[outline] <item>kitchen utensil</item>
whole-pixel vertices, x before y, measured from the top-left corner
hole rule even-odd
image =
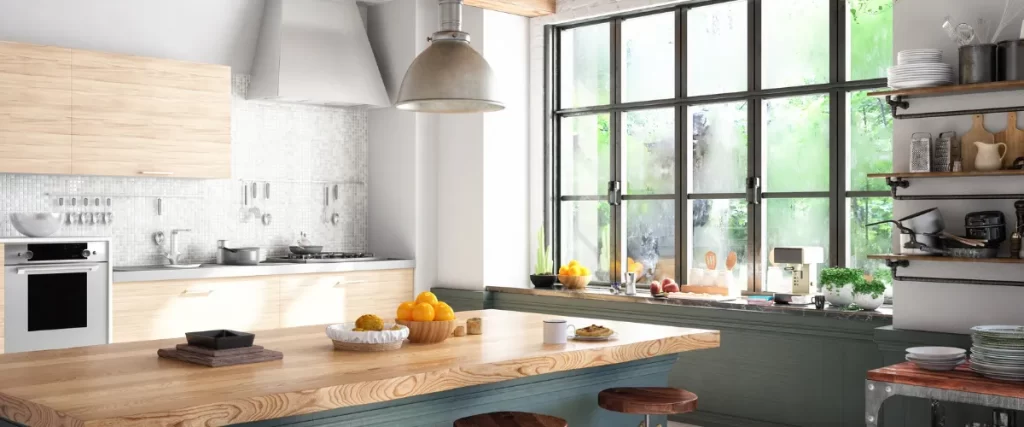
[[[971,45],[961,46],[958,51],[959,59],[959,84],[971,84],[992,82],[997,80],[998,75],[998,52],[996,44],[980,44],[978,45]]]
[[[972,239],[958,236],[952,234],[945,231],[939,233],[940,237],[944,239],[950,239],[955,241],[965,246],[972,247],[981,247],[990,246],[989,242],[976,239]]]
[[[726,261],[726,270],[731,272],[732,270],[735,266],[737,262],[737,255],[735,251],[730,251],[727,256]]]
[[[246,353],[228,356],[211,356],[187,351],[183,351],[175,348],[164,348],[157,351],[158,357],[177,360],[188,363],[214,368],[237,365],[249,364],[280,360],[283,359],[283,353],[276,351],[265,349],[258,352]]]
[[[94,198],[94,206],[95,206],[99,207],[101,204],[101,202],[99,197],[95,197],[97,198]]]
[[[931,168],[930,164],[931,158],[930,152],[932,143],[932,138],[930,133],[922,132],[912,134],[910,149],[910,159],[909,172],[930,172]]]
[[[58,206],[63,207],[64,205],[64,199],[65,198],[61,197],[59,198],[58,199]]]
[[[984,241],[996,244],[1002,243],[1006,238],[1006,224],[1005,217],[1002,212],[998,211],[969,212],[965,217],[965,233],[968,238]]]
[[[156,200],[157,214],[158,216],[162,216],[162,198],[157,198]]]
[[[974,166],[976,171],[995,171],[1001,168],[1003,159],[1006,157],[1007,144],[1001,142],[992,144],[979,141],[975,141],[974,144],[977,150]],[[998,150],[1002,147],[1002,153]]]
[[[336,226],[337,225],[340,223],[340,215],[336,212],[331,215],[331,224]]]
[[[108,225],[112,223],[114,219],[113,214],[112,212],[106,212],[104,215],[104,223]]]
[[[9,216],[11,223],[17,231],[29,237],[44,237],[52,235],[61,228],[63,216],[61,213],[37,212],[22,212],[18,213],[11,213]]]
[[[262,221],[263,225],[267,226],[271,225],[272,221],[272,215],[268,213],[266,213],[262,215]]]
[[[997,77],[999,81],[1009,81],[1024,80],[1024,40],[1006,40],[997,44],[998,54],[998,61],[999,67],[997,73]]]
[[[88,212],[82,214],[82,218],[81,223],[91,225],[95,223],[95,218],[93,214]]]
[[[241,332],[229,330],[209,330],[211,331],[187,332],[185,335],[189,345],[215,350],[223,350],[246,347],[252,347],[255,335],[251,333]]]
[[[944,230],[944,221],[940,211],[936,207],[914,213],[897,220],[900,226],[910,229],[913,233],[924,234],[931,234],[940,232]]]
[[[897,65],[904,65],[924,63],[942,63],[942,50],[938,49],[908,49],[897,52]]]
[[[257,182],[253,181],[250,185],[251,189],[251,197],[254,203],[258,198],[258,186]]]
[[[313,255],[322,252],[322,246],[289,246],[290,252],[297,255]]]
[[[297,240],[296,242],[296,246],[303,247],[312,246],[312,243],[308,238],[307,234],[304,232],[300,232],[300,236]]]
[[[265,184],[264,182],[264,199],[269,201],[270,197],[270,190],[271,186],[270,182],[266,182]]]
[[[972,172],[976,170],[974,163],[977,156],[977,149],[974,142],[979,141],[990,144],[995,142],[995,135],[986,130],[984,124],[984,116],[979,114],[972,116],[972,128],[961,137],[961,152],[962,168],[964,172]]]
[[[1014,168],[1014,163],[1017,158],[1024,157],[1024,131],[1017,127],[1018,112],[1008,112],[1006,129],[998,134],[996,140],[1003,141],[1006,145],[1006,152],[1002,162],[1002,169],[1010,169]],[[1021,80],[1024,80],[1024,76],[1022,76]]]
[[[88,207],[90,202],[88,198],[84,197],[83,199],[82,197],[82,202],[83,206]]]
[[[967,350],[955,347],[927,346],[915,347],[905,349],[907,354],[919,360],[926,360],[943,361],[960,359],[966,356]]]
[[[243,183],[242,186],[242,205],[239,209],[238,214],[238,219],[240,223],[246,223],[249,221],[250,215],[248,204],[249,192],[247,185]]]
[[[975,29],[971,25],[964,23],[959,23],[956,28],[956,32],[960,41],[961,41],[962,45],[968,45],[975,41],[976,35]]]
[[[225,265],[258,265],[260,260],[260,248],[256,247],[234,248],[222,247],[218,249],[219,254],[218,259],[222,261],[221,263]]]
[[[708,251],[705,255],[705,259],[706,265],[708,270],[715,270],[717,265],[717,258],[716,254],[712,251]]]
[[[1016,222],[1014,230],[1014,233],[1017,237],[1018,242],[1017,247],[1017,251],[1011,253],[1011,257],[1015,257],[1019,258],[1024,257],[1024,231],[1024,212],[1024,200],[1019,200],[1014,203]]]
[[[952,142],[955,138],[955,132],[942,132],[939,136],[933,143],[930,152],[931,156],[930,169],[934,172],[950,172],[952,165]]]
[[[573,332],[571,335],[575,335],[576,331],[576,327],[563,319],[547,319],[543,321],[543,344],[566,344],[569,336],[568,330],[571,328]]]
[[[321,218],[321,223],[328,224],[330,219],[328,213],[330,200],[329,193],[329,186],[325,186],[323,192],[323,208]]]

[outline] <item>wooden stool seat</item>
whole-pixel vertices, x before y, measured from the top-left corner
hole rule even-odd
[[[653,415],[666,415],[688,413],[696,410],[698,398],[695,394],[685,390],[665,387],[624,387],[607,389],[600,392],[598,398],[598,405],[607,410],[621,413]]]
[[[568,425],[566,421],[557,417],[539,414],[520,412],[495,412],[476,415],[455,420],[454,427],[567,427]]]

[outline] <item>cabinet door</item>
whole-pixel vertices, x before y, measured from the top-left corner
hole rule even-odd
[[[67,49],[18,43],[0,42],[0,172],[13,173],[32,173],[71,174],[71,51]]]
[[[113,287],[113,328],[114,342],[120,342],[183,337],[185,332],[219,329],[230,329],[244,331],[254,331],[278,328],[280,315],[279,304],[279,279],[275,277],[242,278],[127,283],[115,283]]]
[[[352,321],[364,314],[376,314],[385,319],[393,319],[398,305],[413,298],[413,270],[382,270],[369,271],[288,276],[281,279],[281,327],[287,327],[325,324]]]
[[[231,88],[230,67],[79,50],[72,52],[72,169],[74,174],[216,178],[230,178],[230,124]]]

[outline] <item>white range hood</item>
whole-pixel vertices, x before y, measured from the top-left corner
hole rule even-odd
[[[391,104],[379,71],[355,0],[267,0],[252,70],[252,75],[247,98],[337,106],[364,106],[387,107]]]

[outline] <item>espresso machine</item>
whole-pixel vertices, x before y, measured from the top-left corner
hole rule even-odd
[[[818,270],[818,264],[824,263],[824,250],[820,247],[775,247],[774,252],[774,264],[785,264],[785,270],[792,272],[792,289],[790,293],[775,293],[775,303],[806,304],[813,304],[813,295],[817,292]]]

